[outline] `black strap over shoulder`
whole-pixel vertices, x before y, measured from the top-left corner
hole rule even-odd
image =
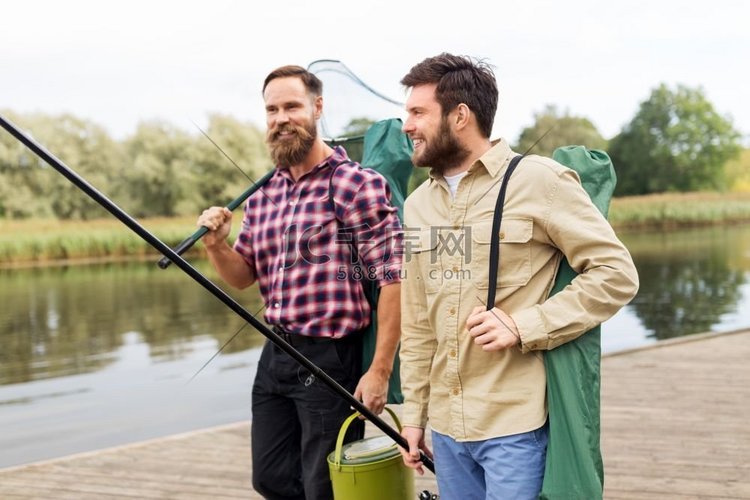
[[[511,160],[505,173],[503,179],[495,207],[490,242],[490,258],[488,292],[487,300],[486,304],[487,310],[491,310],[495,304],[496,291],[500,252],[499,241],[499,235],[502,219],[504,203],[509,179],[513,172],[524,156],[519,154]]]

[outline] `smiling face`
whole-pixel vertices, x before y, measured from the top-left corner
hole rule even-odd
[[[297,77],[282,77],[270,81],[264,91],[267,125],[266,141],[274,164],[282,168],[287,168],[300,164],[311,150],[317,136],[316,120],[320,115],[322,108],[322,97],[310,95],[301,79]]]
[[[402,130],[412,139],[414,146],[414,151],[412,155],[412,163],[419,167],[430,167],[437,173],[441,174],[458,166],[465,160],[469,153],[467,149],[463,147],[450,126],[449,121],[451,114],[444,116],[440,105],[435,97],[436,84],[426,84],[413,87],[406,104],[408,116]]]

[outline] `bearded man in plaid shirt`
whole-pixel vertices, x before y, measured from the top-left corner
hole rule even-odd
[[[198,218],[198,225],[210,229],[203,239],[210,260],[226,283],[243,290],[257,281],[266,306],[265,319],[281,336],[377,414],[385,407],[389,379],[400,335],[400,244],[402,235],[396,209],[390,203],[390,192],[384,177],[351,161],[342,147],[331,148],[318,136],[316,124],[323,110],[322,81],[300,66],[285,66],[270,72],[263,85],[267,124],[267,145],[277,169],[266,185],[247,200],[240,234],[232,247],[227,242],[233,214],[225,207],[211,207]],[[332,499],[326,456],[334,447],[340,425],[351,412],[349,405],[268,340],[263,348],[252,392],[252,451],[254,488],[268,499]],[[361,333],[370,324],[371,310],[360,281],[364,277],[376,280],[380,288],[377,316],[378,329],[375,355],[370,369],[361,376]],[[361,420],[348,434],[347,441],[361,438],[365,429]],[[358,255],[360,265],[352,266]]]

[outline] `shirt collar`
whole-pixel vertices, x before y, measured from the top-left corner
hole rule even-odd
[[[473,163],[468,172],[474,172],[480,168],[484,168],[494,179],[508,164],[513,152],[505,139],[501,138],[496,140],[492,141],[492,147],[483,155]],[[443,175],[435,173],[431,168],[429,174],[431,188],[437,187],[441,182],[445,183]]]
[[[315,174],[325,168],[330,167],[334,168],[343,163],[351,161],[343,146],[338,145],[333,148],[332,154],[301,177],[298,181]],[[292,179],[291,175],[287,169],[283,169],[276,167],[277,174],[291,181]]]
[[[501,138],[492,142],[492,147],[473,164],[469,170],[470,172],[483,167],[489,174],[493,178],[497,176],[507,165],[513,154],[513,152],[505,139]]]

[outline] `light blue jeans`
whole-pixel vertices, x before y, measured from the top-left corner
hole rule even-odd
[[[432,440],[437,481],[441,500],[527,500],[537,499],[541,490],[545,466],[548,431],[546,424],[539,429],[524,433],[481,441],[465,442],[458,442],[448,436],[432,431]]]

